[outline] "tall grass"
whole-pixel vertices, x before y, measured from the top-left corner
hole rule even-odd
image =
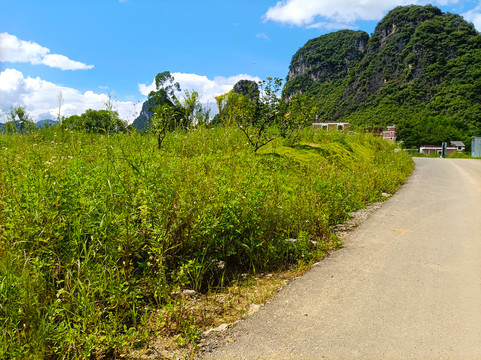
[[[172,312],[176,311],[171,305],[171,291],[188,288],[202,291],[224,284],[241,273],[280,269],[302,262],[313,261],[338,242],[331,233],[332,226],[346,219],[349,212],[381,198],[382,192],[394,192],[412,171],[412,160],[403,152],[395,153],[392,146],[383,140],[366,135],[329,134],[306,131],[301,144],[287,147],[277,140],[255,155],[238,130],[221,128],[174,132],[165,139],[162,150],[156,150],[155,136],[132,134],[99,135],[48,129],[27,135],[0,136],[0,310],[0,358],[32,358],[75,359],[117,355],[129,347],[140,345],[151,336],[150,319],[156,309],[167,307]],[[178,333],[192,331],[192,323],[171,312],[168,319],[178,319]]]

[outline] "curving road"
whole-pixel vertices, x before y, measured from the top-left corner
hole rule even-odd
[[[283,289],[273,301],[231,330],[227,337],[230,342],[222,343],[215,351],[204,354],[204,359],[481,359],[481,160],[417,158],[415,171],[404,187],[346,239],[344,248],[334,253],[316,266],[308,273]]]

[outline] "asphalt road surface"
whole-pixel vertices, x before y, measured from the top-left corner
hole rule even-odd
[[[232,329],[225,340],[212,352],[203,354],[206,359],[481,359],[481,160],[417,158],[415,172],[403,187],[363,224],[347,237],[344,248],[332,254],[305,275],[285,287],[272,302]]]

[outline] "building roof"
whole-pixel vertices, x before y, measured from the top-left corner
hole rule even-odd
[[[450,144],[458,147],[461,146],[461,147],[465,147],[465,144],[461,141],[451,141]]]

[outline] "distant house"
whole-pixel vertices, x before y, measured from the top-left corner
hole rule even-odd
[[[328,131],[348,131],[349,129],[349,122],[316,122],[312,124],[312,125],[314,129],[320,129]]]
[[[466,148],[465,144],[461,141],[451,141],[450,144],[451,146],[455,146],[456,147],[458,152],[464,152]]]
[[[387,126],[382,132],[382,138],[390,142],[395,143],[396,141],[396,126]]]
[[[376,127],[370,126],[363,129],[363,132],[372,134],[374,136],[378,136],[390,142],[395,143],[396,141],[396,126],[392,125],[392,126],[383,127],[375,126]]]
[[[446,147],[446,156],[449,156],[456,152],[464,152],[465,150],[465,144],[461,141],[452,141],[449,143],[451,144]],[[424,154],[427,155],[439,154],[440,156],[442,153],[442,146],[426,145],[424,145],[420,147],[419,152]]]

